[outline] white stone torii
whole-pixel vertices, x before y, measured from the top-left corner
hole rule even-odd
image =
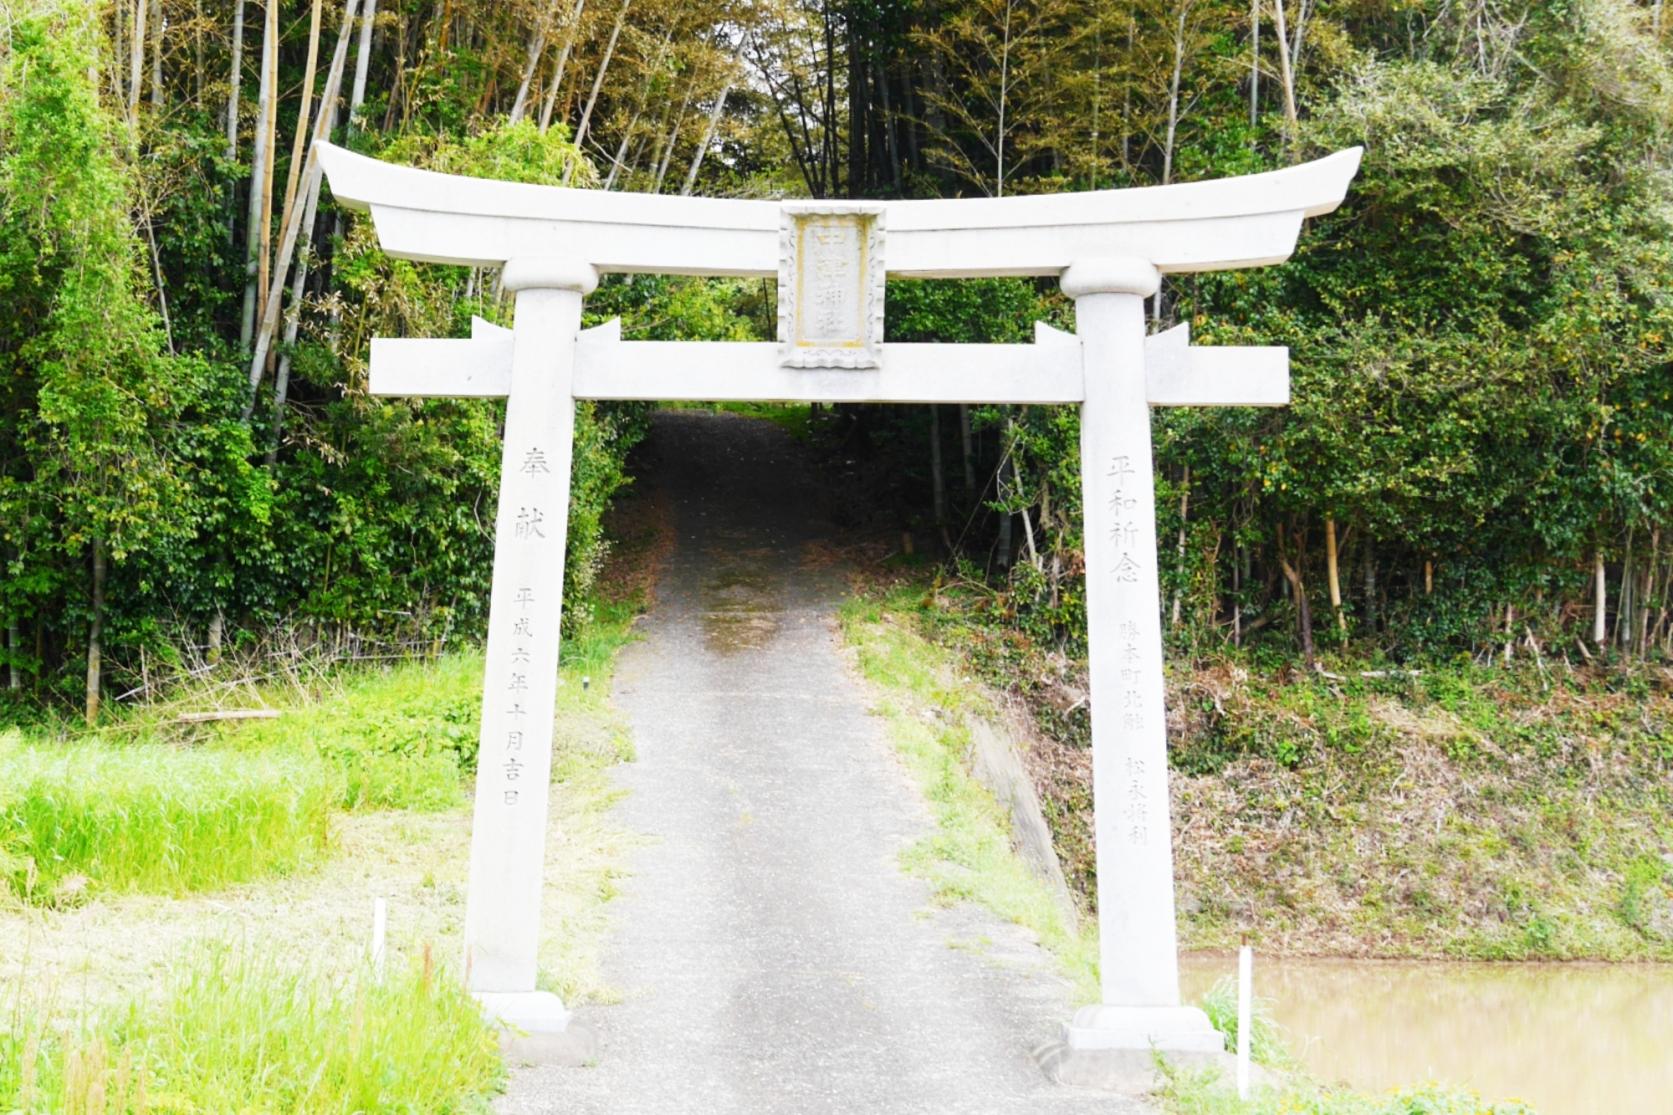
[[[1303,220],[1338,207],[1361,161],[1357,147],[1311,163],[1246,177],[1146,188],[993,199],[781,203],[605,192],[483,180],[399,167],[326,145],[322,162],[337,202],[370,212],[384,252],[403,259],[504,268],[503,284],[517,295],[513,330],[478,322],[470,339],[374,340],[370,390],[379,395],[507,397],[465,929],[467,984],[492,1014],[529,1032],[562,1033],[570,1017],[558,997],[535,988],[575,399],[1062,404],[1080,405],[1101,987],[1101,1003],[1081,1009],[1065,1030],[1071,1049],[1221,1050],[1223,1042],[1201,1011],[1181,1004],[1178,978],[1149,406],[1284,405],[1289,399],[1287,348],[1191,348],[1187,326],[1146,337],[1144,305],[1163,275],[1280,263],[1293,252]],[[778,277],[779,341],[756,343],[622,341],[619,321],[581,331],[581,303],[604,272]],[[885,277],[1058,276],[1077,311],[1076,335],[1037,325],[1033,345],[883,344],[881,330]]]

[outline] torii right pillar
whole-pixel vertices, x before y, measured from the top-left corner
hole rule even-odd
[[[1067,1043],[1073,1050],[1152,1049],[1175,1052],[1221,1052],[1224,1041],[1201,1010],[1181,1004],[1178,974],[1154,488],[1145,358],[1145,299],[1158,291],[1159,273],[1149,261],[1135,258],[1080,260],[1062,273],[1062,289],[1075,300],[1086,390],[1080,419],[1090,690],[1101,1003],[1081,1009],[1067,1028]]]

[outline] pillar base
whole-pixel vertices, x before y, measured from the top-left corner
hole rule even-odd
[[[518,1062],[580,1066],[596,1061],[598,1040],[591,1030],[573,1022],[571,1014],[557,995],[547,992],[472,992],[490,1022],[500,1028],[502,1045],[508,1057]]]
[[[1096,1005],[1081,1008],[1065,1028],[1064,1041],[1070,1050],[1152,1050],[1168,1053],[1224,1053],[1224,1036],[1213,1028],[1204,1012],[1196,1007],[1131,1007]]]

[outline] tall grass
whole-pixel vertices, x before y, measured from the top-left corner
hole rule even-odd
[[[1250,1056],[1255,1063],[1281,1069],[1294,1068],[1295,1059],[1285,1042],[1282,1027],[1272,1018],[1270,1003],[1257,997],[1252,1001],[1250,1036]],[[1238,989],[1236,980],[1231,977],[1221,977],[1198,1002],[1214,1028],[1224,1034],[1227,1050],[1236,1050],[1238,1040]]]
[[[328,844],[328,815],[336,793],[331,772],[316,760],[301,756],[276,754],[247,755],[190,751],[159,745],[25,744],[14,734],[0,736],[0,881],[28,902],[69,902],[92,890],[184,893],[304,868],[318,861]]]
[[[221,725],[212,742],[238,750],[317,755],[341,771],[339,806],[347,809],[400,808],[430,811],[454,808],[464,802],[464,777],[476,769],[482,660],[480,653],[461,651],[430,661],[415,660],[373,670],[348,670],[332,675],[321,692],[291,694],[278,719]]]
[[[153,1115],[180,1112],[453,1112],[486,1110],[486,1095],[498,1087],[504,1074],[496,1036],[471,998],[455,982],[433,971],[427,957],[380,980],[364,972],[343,980],[285,968],[219,944],[199,951],[183,965],[158,1002],[135,1001],[66,1029],[15,1003],[0,1033],[0,1111]]]

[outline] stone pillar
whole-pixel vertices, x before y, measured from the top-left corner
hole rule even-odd
[[[1062,289],[1075,300],[1086,390],[1080,422],[1102,1004],[1081,1009],[1068,1029],[1067,1042],[1074,1049],[1223,1050],[1223,1041],[1200,1010],[1181,1006],[1178,979],[1150,413],[1146,389],[1144,299],[1157,291],[1160,275],[1147,260],[1121,258],[1080,261],[1062,272]]]
[[[526,258],[509,261],[504,270],[504,286],[516,293],[511,382],[507,404],[495,544],[465,929],[466,983],[491,1012],[531,1032],[563,1031],[568,1015],[557,996],[535,991],[546,837],[575,406],[572,387],[582,299],[597,286],[594,268],[568,259]]]

